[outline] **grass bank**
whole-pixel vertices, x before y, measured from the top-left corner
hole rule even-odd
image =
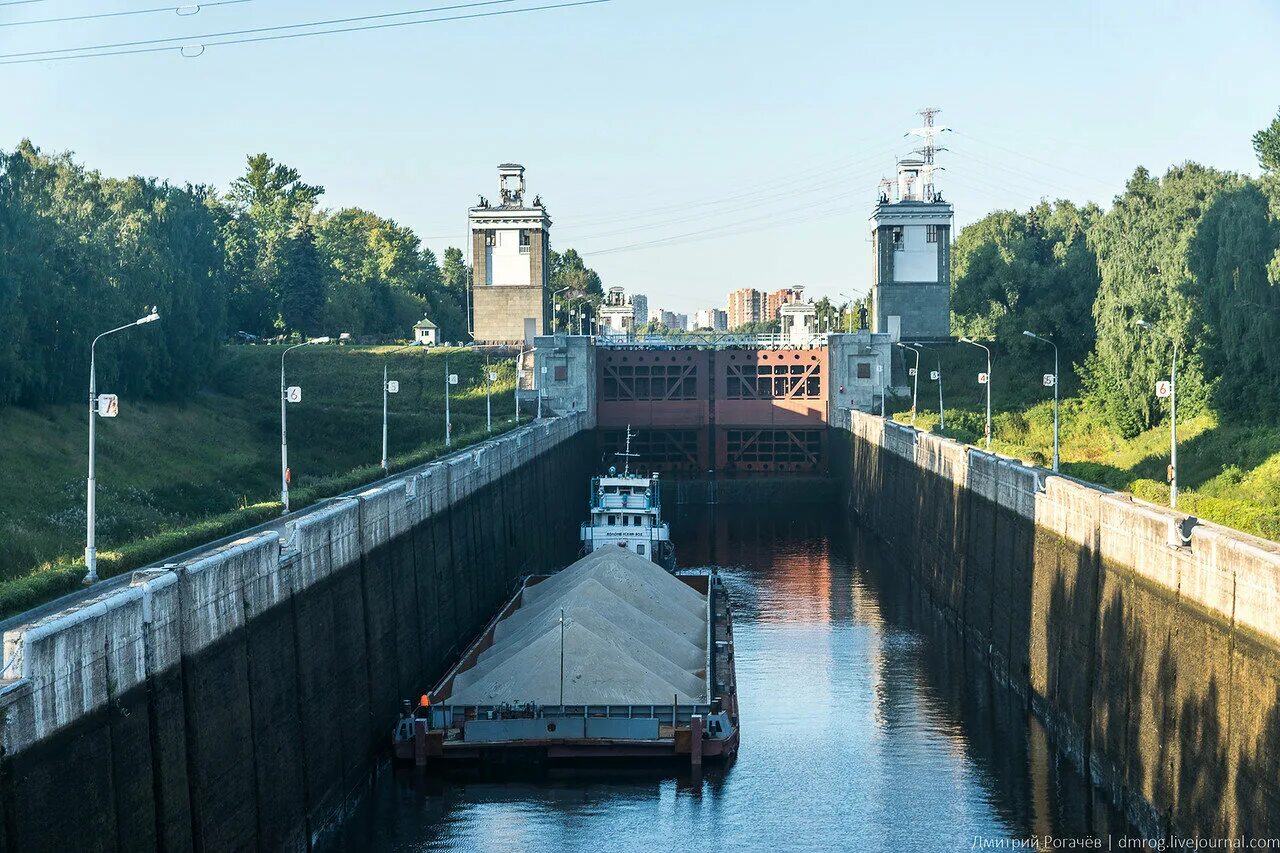
[[[163,403],[122,399],[118,419],[99,419],[97,427],[99,574],[118,574],[278,515],[280,441],[279,408],[280,347],[226,347],[213,383],[185,403]],[[292,505],[296,508],[378,478],[381,474],[382,368],[385,361],[401,390],[389,399],[390,468],[401,471],[444,453],[445,359],[460,381],[449,394],[455,449],[486,437],[485,356],[464,350],[413,350],[387,355],[389,349],[318,346],[293,351],[287,358],[288,384],[303,387],[302,401],[289,406],[288,426]],[[82,404],[0,409],[0,451],[7,487],[0,491],[0,614],[12,614],[75,588],[83,574],[87,424]],[[492,394],[494,433],[514,427],[514,362],[494,360]]]
[[[1272,540],[1280,541],[1280,427],[1265,422],[1224,422],[1211,414],[1179,421],[1179,510]],[[1064,365],[1064,395],[1060,407],[1060,454],[1062,472],[1159,504],[1168,505],[1169,429],[1167,423],[1131,438],[1123,438],[1108,426],[1101,413],[1079,394],[1078,388]],[[993,450],[1043,467],[1051,464],[1053,439],[1052,390],[1041,385],[1041,376],[1052,371],[1052,355],[1039,359],[997,358],[992,370]],[[957,345],[926,353],[921,365],[916,426],[973,444],[981,443],[985,418],[985,389],[976,383],[977,373],[985,368],[985,355],[969,346]],[[941,358],[947,428],[939,428],[937,384],[929,378]],[[910,398],[897,398],[894,419],[909,422]],[[907,353],[908,365],[915,357]]]

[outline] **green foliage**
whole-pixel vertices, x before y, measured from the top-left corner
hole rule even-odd
[[[155,304],[163,321],[104,341],[98,351],[99,384],[104,391],[162,398],[190,395],[212,375],[223,338],[240,330],[265,337],[279,332],[335,335],[341,331],[403,339],[425,314],[437,322],[444,339],[461,340],[465,334],[464,305],[467,270],[459,249],[446,251],[447,273],[409,228],[355,207],[331,213],[316,209],[324,188],[304,182],[297,170],[264,154],[252,155],[224,198],[207,186],[177,186],[147,178],[110,179],[88,170],[65,155],[48,156],[25,140],[13,152],[0,152],[0,402],[29,404],[80,399],[86,391],[90,342],[96,334],[138,318]]]
[[[1216,411],[1240,415],[1273,416],[1280,410],[1280,287],[1268,275],[1268,263],[1280,255],[1280,223],[1269,217],[1267,200],[1258,183],[1253,182],[1221,192],[1204,214],[1190,243],[1187,262],[1198,287],[1192,305],[1204,342],[1202,355],[1207,375],[1219,378],[1212,402]]]
[[[0,403],[81,399],[86,390],[90,341],[99,333],[134,320],[156,304],[165,322],[108,338],[99,347],[99,387],[106,391],[174,397],[209,376],[224,323],[228,285],[221,235],[212,192],[206,187],[178,187],[149,178],[109,179],[84,169],[65,155],[49,158],[26,140],[14,151],[0,156]]]
[[[568,288],[565,298],[575,295],[594,297],[596,305],[603,296],[603,289],[600,277],[595,271],[587,268],[580,254],[571,247],[562,254],[551,250],[548,255],[550,288],[555,292],[563,288]]]
[[[1097,262],[1085,236],[1102,214],[1095,205],[1078,208],[1066,200],[1050,204],[1044,201],[1024,214],[999,210],[960,231],[953,249],[952,311],[954,333],[980,340],[995,340],[1018,354],[1045,349],[1045,345],[1022,335],[1025,329],[1058,342],[1061,353],[1061,371],[1068,375],[1072,363],[1083,359],[1093,345],[1095,334],[1091,311],[1099,286]]]
[[[734,333],[747,335],[764,334],[778,334],[780,331],[780,320],[773,320],[771,321],[755,321],[742,324],[732,330]]]
[[[1251,139],[1261,167],[1267,172],[1280,172],[1280,110],[1269,126],[1258,131]]]
[[[1180,416],[1193,417],[1206,411],[1214,379],[1204,368],[1206,338],[1198,285],[1191,263],[1191,246],[1201,220],[1222,194],[1239,190],[1245,183],[1241,177],[1189,163],[1171,168],[1161,181],[1139,167],[1127,185],[1126,190],[1090,232],[1089,245],[1096,253],[1102,279],[1093,311],[1098,332],[1096,347],[1087,360],[1083,376],[1090,395],[1099,403],[1112,425],[1124,436],[1133,436],[1157,423],[1162,415],[1154,390],[1155,381],[1169,376],[1172,342],[1178,345],[1178,399]],[[1136,327],[1141,318],[1155,327],[1147,332]]]
[[[305,220],[282,241],[277,253],[276,287],[279,294],[281,323],[285,330],[309,336],[320,334],[321,319],[325,301],[326,279],[321,257],[316,245],[314,230]]]

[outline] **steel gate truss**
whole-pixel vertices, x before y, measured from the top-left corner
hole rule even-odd
[[[632,432],[631,451],[636,457],[632,468],[644,471],[699,471],[706,467],[700,462],[699,429],[641,429]],[[625,440],[625,430],[602,430],[601,435],[601,446],[605,456],[606,464],[614,464],[614,454],[622,451]]]
[[[692,400],[697,398],[697,362],[667,364],[605,364],[603,374],[602,401],[647,401]]]
[[[766,429],[728,429],[726,433],[726,445],[727,461],[730,466],[751,469],[772,468],[778,466],[807,469],[820,467],[822,456],[822,430]]]
[[[727,368],[726,398],[748,400],[793,399],[820,399],[823,395],[821,361],[810,361],[790,363],[781,362],[775,363],[728,363]]]

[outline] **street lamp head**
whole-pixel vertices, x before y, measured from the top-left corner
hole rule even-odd
[[[1144,319],[1138,319],[1135,324],[1137,326],[1140,328],[1149,330],[1152,328],[1152,324],[1148,321]]]
[[[966,336],[963,336],[958,339],[962,342],[971,343],[975,343],[972,339]]]
[[[155,321],[159,319],[156,306],[152,306],[151,312],[135,321],[135,325],[141,325]]]
[[[308,339],[305,343],[312,344],[325,344],[330,342],[331,338],[328,336],[322,336]]]
[[[1022,335],[1033,338],[1039,337],[1028,330],[1024,330]]]

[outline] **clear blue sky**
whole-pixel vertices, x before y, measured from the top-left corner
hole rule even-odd
[[[167,53],[0,66],[0,147],[28,137],[47,151],[68,150],[108,175],[136,173],[226,187],[250,152],[266,151],[326,187],[326,206],[364,206],[414,227],[437,253],[463,240],[466,208],[481,194],[496,196],[496,164],[517,160],[554,217],[553,246],[579,248],[607,282],[650,295],[650,305],[685,311],[723,303],[730,288],[806,285],[815,296],[867,288],[871,271],[866,222],[878,180],[911,145],[903,137],[923,105],[943,108],[939,121],[953,128],[938,184],[954,203],[961,226],[998,207],[1025,207],[1042,196],[1107,202],[1139,163],[1157,172],[1185,159],[1256,173],[1249,137],[1280,108],[1280,5],[1270,0],[1214,4],[1157,2],[1027,3],[615,0],[601,5],[206,50],[194,60]],[[457,3],[467,0],[251,0],[179,18],[171,13],[35,26],[0,27],[0,54],[276,25]],[[0,6],[0,22],[163,6],[166,0],[42,0]],[[452,14],[540,5],[555,0],[522,0]],[[676,238],[624,251],[604,250]]]

